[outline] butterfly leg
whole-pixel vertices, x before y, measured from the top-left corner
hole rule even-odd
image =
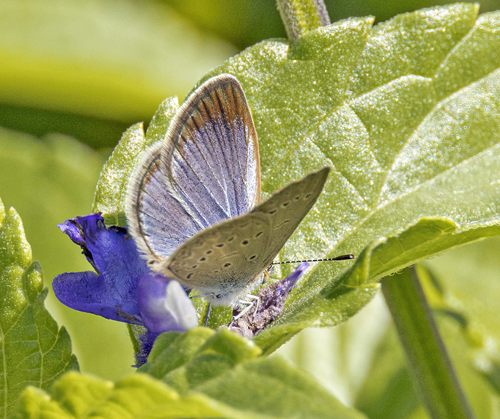
[[[260,301],[258,297],[250,294],[246,296],[244,300],[239,300],[240,305],[241,304],[245,304],[247,305],[238,315],[234,317],[232,323],[240,318],[244,315],[255,305],[256,309],[254,313],[254,317],[257,310]]]
[[[210,316],[211,308],[212,304],[210,303],[209,303],[206,316],[205,322],[204,326],[207,327],[208,321]]]

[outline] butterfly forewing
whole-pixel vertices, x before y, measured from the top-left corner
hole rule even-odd
[[[126,206],[125,210],[127,219],[128,231],[141,251],[151,260],[157,260],[169,256],[178,246],[197,233],[202,227],[196,220],[188,214],[183,206],[173,197],[165,186],[164,178],[160,170],[161,143],[156,143],[143,154],[131,178],[127,193]]]
[[[205,83],[191,95],[172,121],[162,155],[162,170],[167,180],[168,186],[190,213],[206,227],[232,217],[247,213],[260,201],[260,168],[257,137],[249,109],[241,86],[235,78],[226,74],[211,79]]]
[[[129,231],[140,249],[149,260],[158,260],[170,256],[177,247],[202,229],[221,221],[247,212],[260,201],[260,168],[257,138],[249,109],[241,85],[232,75],[224,74],[208,80],[188,98],[173,118],[164,140],[145,151],[131,177],[127,192],[126,213]]]

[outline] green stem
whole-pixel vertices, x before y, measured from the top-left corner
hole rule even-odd
[[[277,6],[286,30],[288,38],[292,41],[294,41],[307,32],[316,28],[330,24],[330,21],[326,7],[323,0],[276,0]]]
[[[461,388],[437,328],[414,267],[410,267],[399,274],[391,277],[387,277],[382,280],[382,290],[397,330],[401,342],[405,350],[409,365],[420,393],[423,402],[431,418],[448,419],[472,419],[474,415]]]

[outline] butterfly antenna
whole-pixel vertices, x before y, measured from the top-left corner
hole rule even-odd
[[[309,260],[302,260],[290,261],[274,262],[270,264],[272,265],[287,264],[296,263],[309,262],[307,263],[315,262],[332,261],[355,259],[355,256],[351,254],[346,254],[348,255],[343,255],[332,258],[317,259]]]

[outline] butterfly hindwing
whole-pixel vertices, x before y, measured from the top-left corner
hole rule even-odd
[[[194,287],[201,290],[203,294],[214,294],[216,304],[230,304],[236,297],[244,292],[256,279],[266,266],[265,261],[267,257],[266,251],[270,241],[269,232],[269,218],[262,214],[245,214],[204,230],[192,238],[178,249],[167,263],[165,267],[177,277],[185,286]]]
[[[163,264],[165,271],[169,270],[186,286],[194,287],[201,290],[203,294],[212,293],[221,293],[225,299],[220,301],[211,299],[212,303],[231,304],[249,288],[269,265],[281,248],[316,201],[324,185],[330,169],[328,167],[311,173],[301,180],[291,183],[281,190],[275,193],[266,201],[257,207],[250,213],[228,220],[202,231],[179,247],[172,257]]]
[[[202,228],[186,211],[176,198],[172,196],[165,186],[164,178],[159,168],[162,143],[158,142],[145,151],[132,175],[128,188],[125,209],[129,234],[133,237],[136,244],[139,248],[150,260],[157,261],[173,253],[178,246],[197,233]]]
[[[322,191],[331,169],[327,166],[319,170],[310,173],[299,181],[292,182],[279,191],[272,194],[270,198],[255,208],[251,213],[260,213],[268,215],[270,219],[271,232],[270,235],[271,239],[267,250],[268,254],[267,264],[271,263],[289,238],[313,206]]]

